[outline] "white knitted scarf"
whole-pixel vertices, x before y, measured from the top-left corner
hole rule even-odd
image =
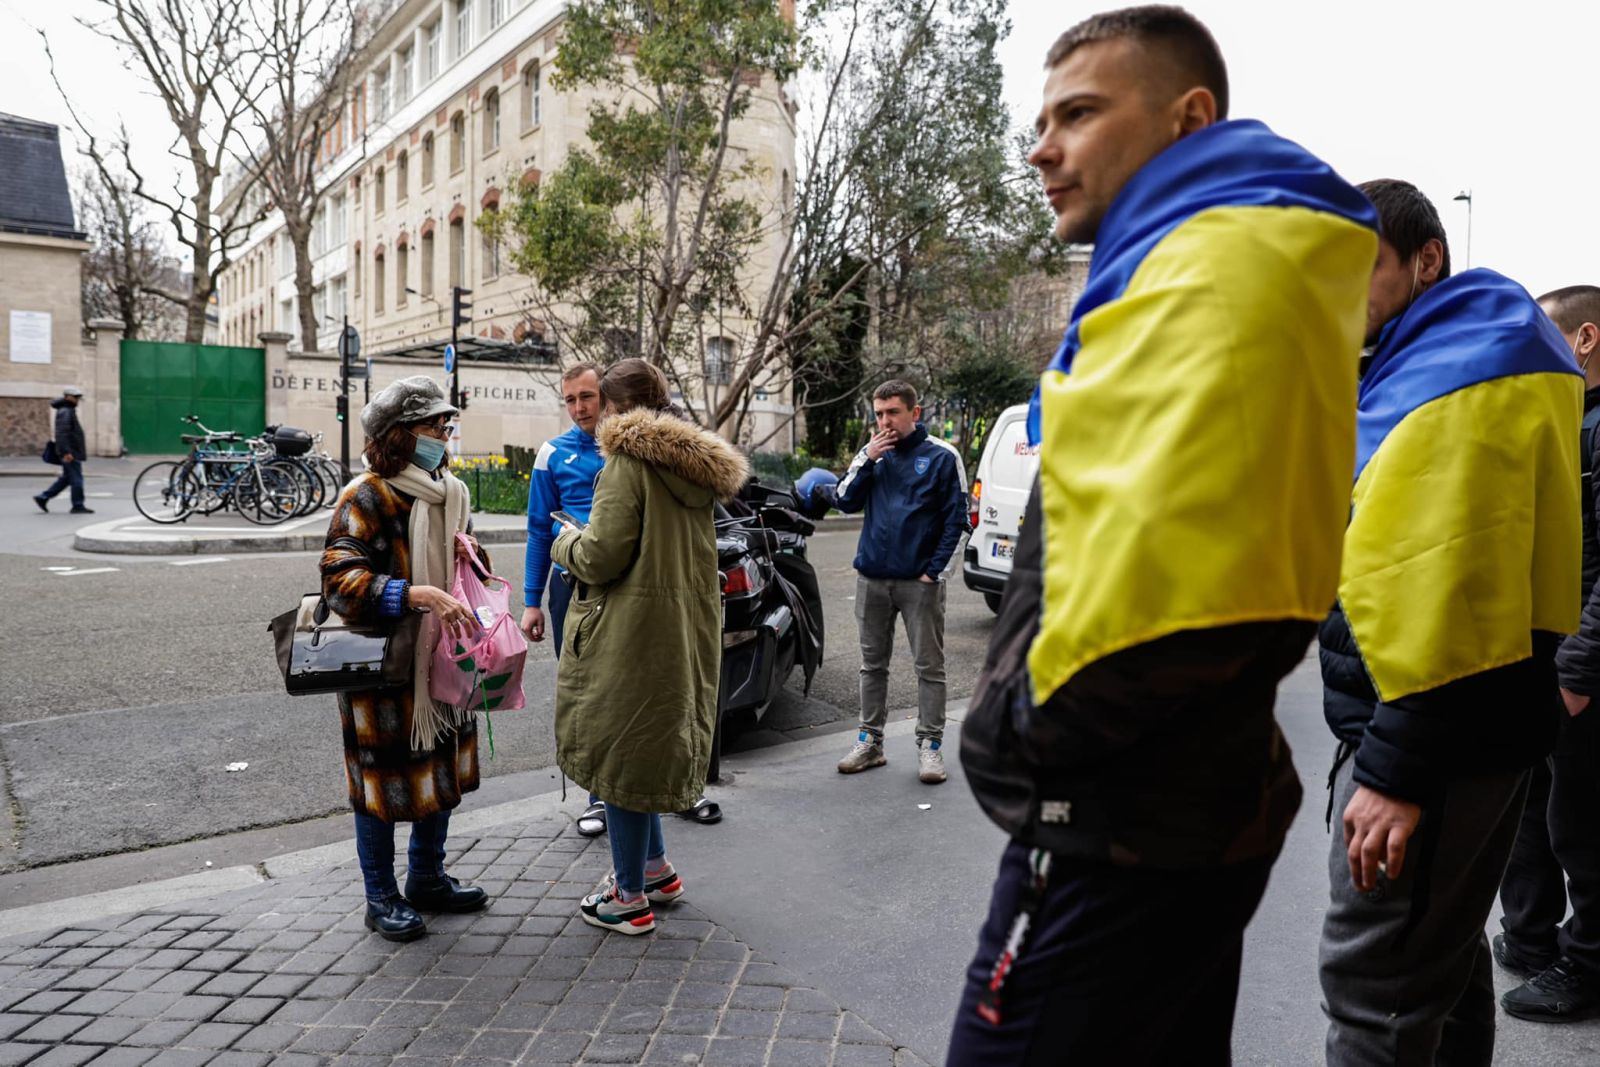
[[[416,499],[409,518],[408,536],[411,558],[410,582],[414,586],[434,586],[451,593],[455,575],[455,533],[466,532],[471,500],[466,485],[446,470],[437,481],[415,464],[408,464],[398,475],[385,479],[392,488]],[[429,691],[432,657],[442,632],[438,617],[430,612],[422,617],[413,663],[413,710],[410,734],[411,750],[421,752],[433,749],[443,733],[472,721],[471,710],[434,702]]]

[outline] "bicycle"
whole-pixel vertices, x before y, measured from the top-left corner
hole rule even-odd
[[[321,484],[305,466],[282,461],[270,442],[261,437],[248,439],[230,431],[218,432],[205,427],[197,415],[189,415],[180,420],[200,428],[201,434],[181,436],[191,447],[190,455],[181,461],[159,461],[150,465],[136,477],[133,492],[136,508],[147,520],[162,524],[180,523],[196,512],[205,516],[230,506],[248,521],[262,525],[272,525],[305,513],[313,483]],[[246,442],[249,451],[213,447]]]

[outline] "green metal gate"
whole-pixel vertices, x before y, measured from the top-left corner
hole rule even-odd
[[[125,448],[131,453],[178,453],[186,450],[179,437],[194,430],[180,421],[184,415],[195,414],[213,431],[233,430],[247,435],[261,432],[265,424],[265,352],[261,348],[136,341],[122,341],[120,348],[121,370],[121,422]]]

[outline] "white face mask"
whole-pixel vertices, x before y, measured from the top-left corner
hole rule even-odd
[[[1592,347],[1589,352],[1580,358],[1578,354],[1578,350],[1581,346],[1582,336],[1580,331],[1579,337],[1573,348],[1573,356],[1578,365],[1580,372],[1586,372],[1586,368],[1587,364],[1594,355],[1595,349]]]

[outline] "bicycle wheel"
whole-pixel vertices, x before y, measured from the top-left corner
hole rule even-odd
[[[295,480],[283,470],[263,464],[253,464],[235,482],[231,495],[232,504],[246,520],[261,525],[273,525],[283,522],[295,514],[300,504],[299,490]]]
[[[297,458],[279,457],[266,461],[266,466],[283,472],[292,479],[295,485],[298,501],[293,517],[302,517],[310,514],[321,506],[324,491],[321,479],[307,464]]]
[[[184,521],[195,508],[197,495],[193,481],[182,463],[171,461],[160,461],[144,469],[136,478],[133,489],[133,498],[138,512],[150,521],[161,524],[173,524]]]
[[[335,506],[346,481],[342,467],[335,461],[327,457],[318,457],[314,466],[324,484],[325,489],[323,506],[330,509]]]

